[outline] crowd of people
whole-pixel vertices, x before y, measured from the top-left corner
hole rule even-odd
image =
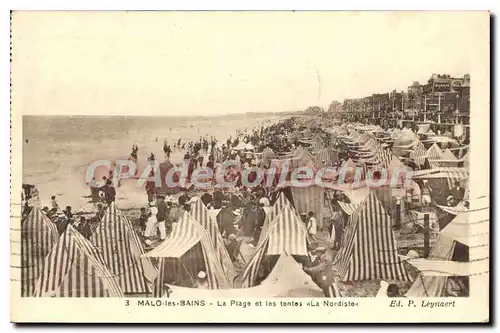
[[[276,158],[287,156],[301,146],[309,147],[299,136],[293,137],[296,132],[304,132],[320,141],[323,147],[332,147],[337,153],[332,166],[340,166],[351,158],[349,149],[336,139],[319,124],[308,124],[295,118],[291,118],[269,126],[238,133],[235,137],[230,137],[225,141],[219,141],[214,137],[205,136],[193,141],[184,141],[180,138],[171,145],[166,138],[163,142],[164,161],[159,165],[162,176],[174,165],[171,160],[172,151],[185,153],[181,162],[188,166],[187,180],[188,184],[194,170],[199,167],[209,168],[214,172],[227,161],[235,161],[234,165],[226,169],[224,177],[236,186],[229,188],[219,188],[215,186],[209,191],[200,190],[192,186],[170,188],[164,184],[160,187],[153,181],[147,181],[145,187],[148,204],[140,208],[140,214],[137,219],[137,226],[147,249],[153,248],[166,239],[172,230],[174,224],[185,211],[189,212],[195,200],[201,200],[208,211],[217,210],[216,219],[227,250],[232,260],[236,262],[239,243],[242,237],[250,239],[249,246],[256,248],[266,219],[266,212],[272,205],[277,192],[286,190],[275,188],[280,176],[276,174],[271,182],[263,181],[259,186],[247,187],[242,181],[241,175],[244,170],[253,167],[258,167],[264,170],[264,179],[267,175],[266,170],[271,168],[272,159],[266,159],[262,152],[266,149],[271,150]],[[350,203],[350,199],[341,191],[334,191],[328,206],[332,208],[327,221],[318,221],[315,211],[304,212],[299,216],[308,234],[307,242],[310,256],[301,262],[303,268],[323,290],[325,296],[330,297],[339,293],[333,288],[336,275],[333,266],[333,259],[340,246],[348,219],[337,202]],[[91,186],[91,200],[95,203],[96,211],[93,216],[76,215],[70,206],[61,209],[55,196],[51,196],[51,207],[43,207],[43,213],[56,224],[60,235],[70,223],[87,238],[91,236],[94,229],[103,218],[106,207],[112,204],[116,198],[116,186],[120,186],[120,179],[115,183],[113,171],[109,171],[109,175],[102,178],[103,186]],[[457,181],[446,198],[446,205],[451,206],[457,205],[464,198],[465,190]],[[431,187],[424,182],[421,186],[422,204],[427,205],[432,202]],[[200,271],[197,277],[197,287],[202,288],[206,287],[206,272]],[[411,157],[402,161],[414,171],[420,168]],[[130,156],[137,163],[139,147],[134,144]],[[397,286],[388,286],[387,295],[397,295]],[[152,164],[157,162],[155,156],[152,152],[148,157],[148,163]],[[257,173],[251,171],[248,177],[249,182],[255,181]],[[27,204],[22,215],[29,215],[29,208]],[[291,170],[286,178],[290,179]],[[155,175],[152,169],[150,176]]]

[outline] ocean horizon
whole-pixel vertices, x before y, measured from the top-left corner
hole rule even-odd
[[[96,160],[112,160],[128,158],[133,144],[139,146],[138,164],[147,163],[147,158],[151,153],[163,160],[163,143],[166,138],[171,146],[181,138],[181,143],[197,140],[201,137],[212,136],[223,142],[230,136],[234,137],[238,131],[250,131],[261,126],[267,126],[276,121],[291,116],[286,113],[263,113],[257,114],[242,113],[219,116],[200,117],[186,116],[101,116],[27,115],[23,115],[23,183],[33,184],[39,187],[41,195],[48,198],[52,195],[61,196],[65,201],[73,205],[84,196],[88,194],[88,188],[84,181],[87,168]],[[176,162],[181,160],[186,150],[176,150],[172,153],[171,160]]]

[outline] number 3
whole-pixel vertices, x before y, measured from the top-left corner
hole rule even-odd
[[[129,306],[129,300],[126,300],[126,304],[124,305]]]

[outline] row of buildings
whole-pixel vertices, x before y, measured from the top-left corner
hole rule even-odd
[[[454,123],[458,122],[467,124],[470,112],[470,75],[466,74],[462,77],[452,77],[446,74],[432,74],[427,83],[423,84],[416,82],[409,86],[406,92],[394,90],[391,92],[373,94],[364,98],[350,99],[346,99],[341,103],[336,103],[335,111],[330,108],[330,111],[354,114],[358,116],[379,119],[388,118],[409,119],[426,122],[427,121]]]

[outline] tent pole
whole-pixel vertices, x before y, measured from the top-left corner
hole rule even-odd
[[[193,285],[197,286],[196,285],[196,283],[192,276],[189,272],[187,268],[182,261],[181,259],[180,261],[186,272]]]
[[[424,215],[424,258],[428,258],[430,251],[430,243],[429,245],[430,239],[430,230],[429,215],[430,214],[426,213]]]

